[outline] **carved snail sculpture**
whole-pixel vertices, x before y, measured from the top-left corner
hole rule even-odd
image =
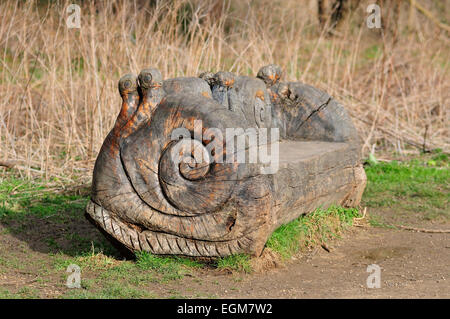
[[[313,87],[297,82],[280,82],[282,71],[278,66],[269,65],[260,69],[256,78],[235,75],[228,72],[204,73],[197,77],[189,77],[164,80],[158,70],[151,68],[143,70],[138,77],[126,75],[119,80],[119,91],[122,98],[122,107],[113,128],[104,141],[95,164],[91,199],[86,208],[86,216],[98,227],[131,251],[147,251],[157,254],[175,254],[193,256],[225,256],[238,253],[260,255],[269,236],[277,227],[317,208],[335,204],[347,206],[358,205],[365,186],[366,177],[360,161],[358,134],[344,108],[327,94]],[[228,156],[241,152],[244,158],[249,159],[252,149],[268,148],[277,156],[275,170],[267,170],[268,162],[228,160]],[[240,137],[244,137],[245,146],[240,149],[235,148]],[[256,134],[257,147],[252,146],[252,132]],[[229,138],[229,128],[234,129],[234,135]],[[263,144],[265,138],[270,135],[270,141]],[[275,132],[268,134],[264,129]]]

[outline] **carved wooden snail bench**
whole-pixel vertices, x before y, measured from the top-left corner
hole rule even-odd
[[[277,65],[268,65],[260,69],[256,78],[234,75],[228,72],[204,73],[197,77],[188,77],[163,80],[159,71],[152,68],[143,70],[137,78],[127,74],[119,80],[119,91],[123,100],[121,109],[113,128],[106,138],[95,163],[91,199],[86,208],[87,216],[97,227],[131,251],[147,251],[157,254],[171,254],[193,256],[224,256],[240,253],[260,255],[268,238],[277,227],[317,208],[331,205],[354,206],[359,204],[366,182],[365,172],[360,162],[360,145],[356,129],[344,108],[327,94],[313,87],[297,82],[280,82],[281,70]],[[280,141],[271,139],[270,145],[277,143],[279,157],[276,169],[269,174],[263,172],[268,163],[230,161],[222,160],[233,146],[234,139],[225,138],[213,149],[207,147],[216,139],[216,134],[204,134],[212,131],[225,137],[228,128],[242,128],[247,142],[249,138],[247,133],[256,131],[259,137],[264,129],[278,129]],[[181,128],[190,134],[174,140],[173,131]],[[200,149],[201,154],[209,157],[208,161],[195,162],[198,158],[191,153]],[[187,140],[192,142],[193,150],[179,145]],[[182,159],[179,163],[174,160],[174,152]],[[244,153],[248,156],[252,147],[245,147]],[[201,133],[194,132],[200,121]]]

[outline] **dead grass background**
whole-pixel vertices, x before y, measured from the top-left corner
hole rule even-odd
[[[364,142],[363,153],[391,150],[403,154],[412,150],[440,148],[449,153],[449,105],[450,91],[449,70],[450,52],[448,32],[433,20],[411,7],[410,1],[384,1],[382,7],[382,30],[368,29],[366,25],[366,7],[371,1],[359,1],[331,35],[318,26],[316,1],[274,0],[239,1],[193,0],[168,1],[93,1],[77,2],[81,7],[81,29],[70,29],[66,27],[67,6],[74,1],[1,1],[0,6],[0,160],[13,162],[24,177],[38,176],[63,182],[89,180],[94,161],[103,140],[113,124],[121,104],[116,85],[120,76],[131,71],[138,74],[141,69],[150,66],[158,67],[165,78],[196,75],[205,70],[224,70],[254,76],[260,67],[269,63],[279,64],[285,71],[285,80],[299,80],[323,89],[343,103],[351,114]],[[445,26],[449,23],[449,1],[415,0]]]

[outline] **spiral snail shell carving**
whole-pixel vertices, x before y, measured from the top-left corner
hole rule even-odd
[[[91,199],[86,208],[86,216],[110,238],[131,251],[147,251],[157,254],[172,254],[194,256],[226,256],[239,253],[260,255],[268,238],[278,226],[318,207],[333,204],[353,206],[359,203],[365,184],[365,175],[360,162],[358,136],[349,116],[341,105],[325,93],[314,88],[297,82],[281,82],[282,72],[280,66],[270,65],[260,69],[257,77],[237,76],[229,72],[203,73],[199,76],[164,80],[156,68],[145,69],[137,76],[129,74],[122,77],[118,85],[122,106],[114,126],[102,145],[94,167]],[[235,160],[241,155],[247,160],[251,151],[274,144],[279,145],[276,173],[262,173],[261,167],[268,163]],[[280,138],[261,143],[260,129],[269,130],[277,129]],[[240,138],[247,143],[242,149],[235,148]],[[252,132],[256,132],[254,139],[259,145],[251,146]],[[229,138],[230,128],[237,134]]]

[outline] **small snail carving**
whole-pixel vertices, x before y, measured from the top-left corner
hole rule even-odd
[[[170,254],[194,256],[224,256],[240,253],[259,255],[271,233],[279,226],[320,206],[335,204],[350,206],[358,205],[365,186],[365,174],[360,162],[358,135],[345,109],[327,94],[313,87],[297,82],[281,82],[282,69],[274,64],[259,69],[257,77],[237,76],[229,72],[203,73],[198,77],[186,77],[163,80],[161,73],[155,68],[143,69],[138,77],[129,74],[122,77],[118,85],[122,106],[114,126],[106,138],[100,150],[94,167],[91,199],[86,207],[86,217],[110,237],[131,251],[147,251],[157,254]],[[250,130],[276,128],[279,132],[279,166],[277,171],[270,174],[261,173],[261,166],[265,164],[225,160],[234,146],[234,141],[224,138],[229,128],[240,128],[244,135]]]

